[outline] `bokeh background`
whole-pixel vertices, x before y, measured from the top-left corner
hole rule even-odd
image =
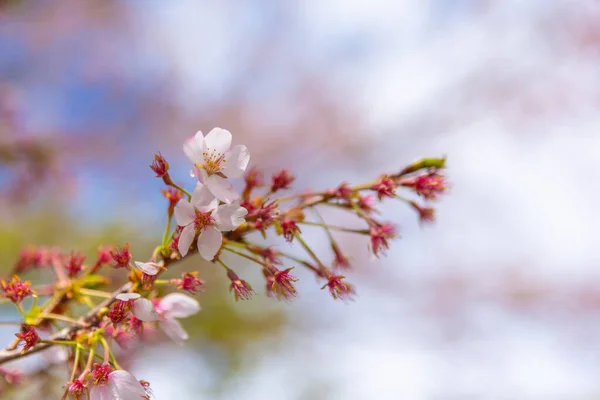
[[[452,191],[438,204],[437,224],[421,228],[412,210],[394,202],[385,205],[386,218],[399,223],[403,238],[394,243],[386,259],[371,260],[364,238],[341,237],[357,268],[347,277],[357,285],[358,299],[349,304],[333,301],[309,273],[299,272],[299,298],[290,305],[267,300],[262,293],[252,301],[235,303],[219,270],[196,257],[186,262],[187,269],[199,269],[208,289],[199,296],[204,311],[184,324],[193,337],[183,349],[166,342],[144,348],[130,367],[137,377],[149,381],[157,399],[600,399],[600,253],[596,250],[600,194],[600,2],[592,0],[445,0],[161,1],[1,0],[0,5],[0,247],[5,275],[21,247],[30,243],[58,245],[64,250],[81,249],[91,256],[99,244],[131,243],[135,258],[143,258],[160,237],[165,219],[161,186],[147,166],[158,149],[167,157],[178,180],[191,186],[180,143],[196,131],[219,126],[233,131],[235,143],[247,144],[255,164],[268,173],[286,166],[298,174],[296,189],[335,187],[341,180],[358,183],[398,169],[420,157],[447,155]],[[260,289],[260,276],[238,261],[238,270]],[[45,388],[61,385],[60,376],[47,371]],[[0,327],[0,338],[7,343],[14,333],[12,327]],[[3,307],[0,318],[15,319],[12,309]]]

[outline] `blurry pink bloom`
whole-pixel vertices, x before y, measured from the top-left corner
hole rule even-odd
[[[136,301],[135,303],[143,302],[144,306],[136,309],[134,304],[134,315],[139,319],[146,322],[159,321],[159,327],[176,343],[181,344],[190,337],[176,318],[185,318],[200,312],[200,305],[198,301],[188,296],[181,293],[171,293],[162,298],[156,308],[151,301],[143,298]]]
[[[194,165],[193,173],[201,183],[204,183],[215,197],[224,202],[231,202],[239,198],[239,194],[225,178],[239,178],[245,171],[249,162],[250,155],[246,146],[238,145],[231,148],[232,134],[223,128],[214,128],[204,137],[201,131],[197,132],[195,136],[186,140],[183,147],[184,153]]]
[[[387,177],[383,177],[378,183],[371,187],[371,189],[377,192],[377,196],[381,201],[385,197],[389,197],[391,198],[395,196],[394,192],[397,186],[397,184],[391,178]]]
[[[127,243],[121,248],[114,249],[110,251],[110,255],[115,262],[116,263],[115,268],[128,268],[132,255],[129,250],[129,243]]]
[[[126,371],[122,370],[118,370],[110,372],[110,367],[107,365],[101,365],[96,364],[92,372],[93,380],[93,386],[90,392],[90,400],[128,400],[147,399],[147,395],[144,387],[133,375]]]
[[[286,218],[281,222],[282,234],[286,241],[291,242],[292,242],[294,236],[302,232],[298,226],[295,221]]]
[[[239,278],[239,276],[232,270],[228,268],[227,275],[231,282],[230,291],[233,291],[236,301],[240,299],[247,300],[253,295],[254,291],[249,283]]]
[[[82,269],[86,256],[78,253],[72,252],[66,265],[65,264],[65,269],[67,270],[69,277],[73,277],[79,273]]]
[[[397,237],[397,230],[395,226],[389,223],[378,225],[373,225],[370,230],[371,244],[371,248],[374,255],[378,257],[381,254],[385,254],[385,252],[389,247],[388,240]]]
[[[33,290],[31,288],[31,281],[22,281],[16,274],[11,281],[0,280],[0,285],[4,293],[4,297],[10,299],[13,303],[18,304],[25,298],[33,294]]]
[[[236,203],[220,205],[218,201],[204,184],[198,183],[192,194],[190,203],[184,199],[179,202],[175,208],[174,212],[177,224],[184,227],[178,240],[178,251],[183,257],[187,254],[197,232],[199,232],[197,243],[198,252],[206,260],[211,261],[220,249],[222,242],[222,236],[221,231],[230,231],[234,230],[243,223],[247,210]]]
[[[354,295],[355,295],[355,291],[352,285],[343,282],[344,276],[331,276],[328,281],[321,289],[325,289],[326,287],[329,289],[330,293],[334,299],[347,300],[351,300]]]
[[[271,192],[275,192],[282,189],[289,189],[291,184],[295,181],[295,178],[288,170],[284,169],[277,173],[272,176]]]
[[[204,281],[197,277],[198,273],[197,270],[193,272],[188,272],[182,273],[182,279],[175,279],[171,281],[173,283],[177,285],[178,289],[186,291],[190,293],[196,293],[200,291],[204,285]]]

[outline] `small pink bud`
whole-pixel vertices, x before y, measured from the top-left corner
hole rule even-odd
[[[5,368],[0,368],[0,376],[3,376],[7,383],[13,385],[20,383],[22,379],[24,374],[19,370],[14,369],[10,370],[4,369]]]
[[[384,176],[378,183],[371,187],[371,189],[377,192],[377,196],[381,201],[385,197],[393,198],[396,194],[394,192],[397,186],[394,180],[386,176]]]
[[[349,258],[342,253],[341,250],[338,245],[334,242],[332,242],[331,245],[333,251],[335,256],[333,263],[334,268],[345,269],[349,269],[350,265]]]
[[[381,254],[385,254],[385,252],[389,247],[388,240],[397,237],[397,230],[395,226],[391,224],[387,223],[385,224],[375,224],[371,227],[370,231],[371,241],[371,248],[375,256],[379,256]]]
[[[271,192],[275,192],[279,190],[285,189],[289,189],[292,182],[294,182],[295,178],[288,170],[284,169],[278,173],[272,176]]]
[[[295,221],[285,218],[281,223],[282,232],[285,239],[287,241],[291,243],[295,235],[300,234],[301,232],[300,228],[298,226]]]
[[[79,400],[84,398],[85,392],[85,387],[83,383],[78,379],[74,380],[74,381],[67,384],[68,385],[67,392],[75,397],[76,400]]]
[[[344,276],[331,276],[328,281],[321,289],[328,288],[331,294],[334,299],[347,300],[351,300],[354,295],[355,295],[355,291],[352,285],[343,282]]]
[[[65,266],[66,271],[67,270],[69,277],[73,277],[77,275],[83,268],[83,264],[85,260],[85,255],[81,255],[80,253],[76,253],[72,252]]]
[[[278,250],[271,246],[267,247],[263,247],[250,245],[248,248],[250,251],[258,255],[264,259],[266,263],[278,265],[282,264],[281,254]]]
[[[418,213],[419,215],[419,219],[420,223],[424,224],[425,223],[430,223],[435,221],[435,209],[430,207],[423,207],[414,202],[411,201],[410,203],[413,207]]]
[[[246,300],[250,299],[254,292],[250,284],[245,281],[240,279],[235,272],[230,269],[228,269],[227,275],[231,282],[230,291],[233,291],[235,296],[236,301],[240,299]]]
[[[184,290],[190,293],[195,293],[200,292],[205,282],[201,280],[197,277],[198,274],[197,270],[193,272],[188,272],[182,273],[181,279],[174,279],[172,282],[176,284],[179,290]]]
[[[375,197],[376,196],[370,195],[366,195],[364,196],[360,196],[357,201],[357,204],[360,209],[366,213],[369,214],[375,211],[376,202]]]
[[[293,284],[295,282],[299,280],[288,273],[294,268],[289,268],[282,271],[272,266],[270,266],[263,269],[263,273],[267,280],[267,295],[271,297],[275,297],[281,300],[288,300],[296,296],[297,292]]]
[[[132,257],[132,255],[129,250],[129,243],[126,243],[123,248],[111,250],[110,255],[116,264],[114,267],[117,268],[129,268],[129,263]]]
[[[436,172],[431,172],[426,174],[415,177],[402,183],[403,186],[412,187],[417,194],[429,200],[435,200],[438,196],[446,191],[447,185],[444,177]]]
[[[263,173],[254,166],[248,170],[244,177],[245,182],[248,193],[255,188],[264,186],[264,180]]]
[[[15,335],[19,340],[24,342],[23,352],[25,352],[36,345],[39,340],[39,336],[33,326],[23,324],[21,328],[21,333],[15,334]]]

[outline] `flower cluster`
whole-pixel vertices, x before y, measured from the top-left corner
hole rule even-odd
[[[124,351],[134,351],[139,342],[166,337],[178,344],[183,344],[189,337],[181,321],[200,312],[200,303],[193,296],[201,292],[206,284],[197,271],[181,273],[180,278],[158,279],[162,273],[173,268],[178,261],[198,254],[204,260],[222,268],[234,300],[248,300],[257,294],[253,287],[264,287],[265,296],[289,302],[300,294],[297,284],[304,274],[312,274],[334,299],[351,300],[356,294],[355,286],[344,278],[353,270],[353,259],[343,251],[336,235],[340,231],[364,236],[372,254],[378,258],[390,249],[390,241],[398,237],[398,228],[393,224],[379,219],[378,204],[389,199],[402,201],[415,210],[421,222],[433,222],[435,213],[431,206],[417,201],[435,201],[448,189],[443,173],[445,159],[423,159],[408,166],[396,174],[386,174],[370,182],[354,185],[344,182],[329,190],[281,196],[295,184],[295,177],[287,168],[276,172],[267,179],[257,167],[248,168],[250,156],[247,146],[232,144],[232,134],[225,129],[215,128],[205,136],[200,131],[183,143],[183,152],[190,162],[192,191],[176,184],[170,176],[170,163],[158,152],[149,167],[166,186],[161,191],[167,202],[165,211],[167,222],[162,240],[147,259],[136,261],[129,245],[100,247],[94,259],[76,251],[62,252],[57,248],[27,247],[19,256],[12,279],[0,281],[3,296],[17,307],[23,318],[16,342],[0,356],[0,364],[50,346],[63,346],[70,351],[64,361],[71,363],[71,378],[66,384],[63,398],[118,399],[141,399],[150,397],[149,383],[136,378],[119,365],[112,343],[116,343]],[[319,212],[322,205],[333,206],[354,216],[361,225],[356,228],[328,224]],[[257,267],[262,273],[263,285],[252,284],[240,277],[231,266],[230,256]],[[48,285],[33,286],[19,276],[35,268],[46,268],[54,272],[56,281]],[[324,231],[331,251],[328,260],[310,245],[309,232],[316,229]],[[255,234],[280,236],[287,246],[266,245],[254,242]],[[7,383],[14,384],[19,380],[16,372],[0,369]],[[116,279],[122,279],[121,286],[114,292],[109,285]],[[398,194],[402,189],[413,192],[414,200]],[[235,178],[243,178],[243,189],[238,191],[235,186]],[[287,250],[293,244],[303,256]]]

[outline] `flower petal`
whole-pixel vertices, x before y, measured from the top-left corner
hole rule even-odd
[[[118,295],[117,294],[116,299],[123,301],[126,301],[135,300],[141,297],[139,293],[122,293]]]
[[[248,213],[247,209],[240,206],[239,202],[234,202],[234,203],[222,205],[220,206],[211,214],[214,219],[217,226],[220,231],[230,231],[234,230],[241,225],[245,221],[244,218]]]
[[[198,251],[203,258],[208,261],[212,260],[220,248],[222,243],[222,235],[220,231],[214,227],[208,226],[203,230],[199,236],[197,244],[198,246]]]
[[[194,221],[195,217],[195,212],[194,208],[191,203],[184,199],[181,199],[177,204],[174,209],[174,213],[177,224],[181,226],[186,226],[190,224]]]
[[[157,264],[150,262],[146,263],[135,261],[135,266],[144,273],[148,275],[155,275],[157,274],[159,270],[157,266]]]
[[[195,189],[192,193],[191,200],[191,204],[197,209],[202,212],[207,212],[211,210],[216,208],[219,202],[212,193],[209,188],[202,183],[198,182]]]
[[[199,312],[201,308],[199,302],[195,299],[182,293],[170,293],[161,300],[159,304],[159,308],[164,311],[163,316],[165,318],[185,318],[190,316]]]
[[[187,254],[195,236],[195,228],[193,224],[190,224],[185,227],[181,233],[179,238],[178,245],[178,250],[182,257],[185,257]]]
[[[183,147],[184,152],[190,161],[194,164],[200,164],[204,162],[203,152],[204,148],[204,139],[201,131],[198,131],[194,136],[189,138],[185,140]]]
[[[160,327],[171,340],[178,344],[183,344],[183,342],[189,338],[188,334],[182,326],[180,322],[174,319],[164,319],[159,322]]]
[[[90,396],[89,399],[92,400],[115,400],[115,397],[111,389],[108,385],[104,384],[96,386],[93,386],[90,392]]]
[[[206,180],[206,184],[215,197],[220,200],[227,203],[237,200],[240,196],[231,183],[225,179],[217,175],[212,175]]]
[[[210,151],[214,150],[218,153],[225,154],[229,149],[231,145],[232,137],[231,133],[226,130],[221,128],[215,127],[207,134],[204,140],[205,149],[210,152]]]
[[[108,377],[108,384],[116,397],[120,400],[140,400],[146,398],[146,392],[144,388],[138,380],[133,375],[126,371],[122,370],[117,370],[110,373]]]
[[[250,158],[250,154],[246,146],[242,145],[236,145],[229,151],[225,155],[226,162],[224,167],[223,172],[228,178],[235,178],[239,177],[246,171]]]
[[[159,316],[152,302],[145,298],[140,298],[133,303],[133,313],[135,317],[142,321],[147,322],[155,321],[159,319]]]

